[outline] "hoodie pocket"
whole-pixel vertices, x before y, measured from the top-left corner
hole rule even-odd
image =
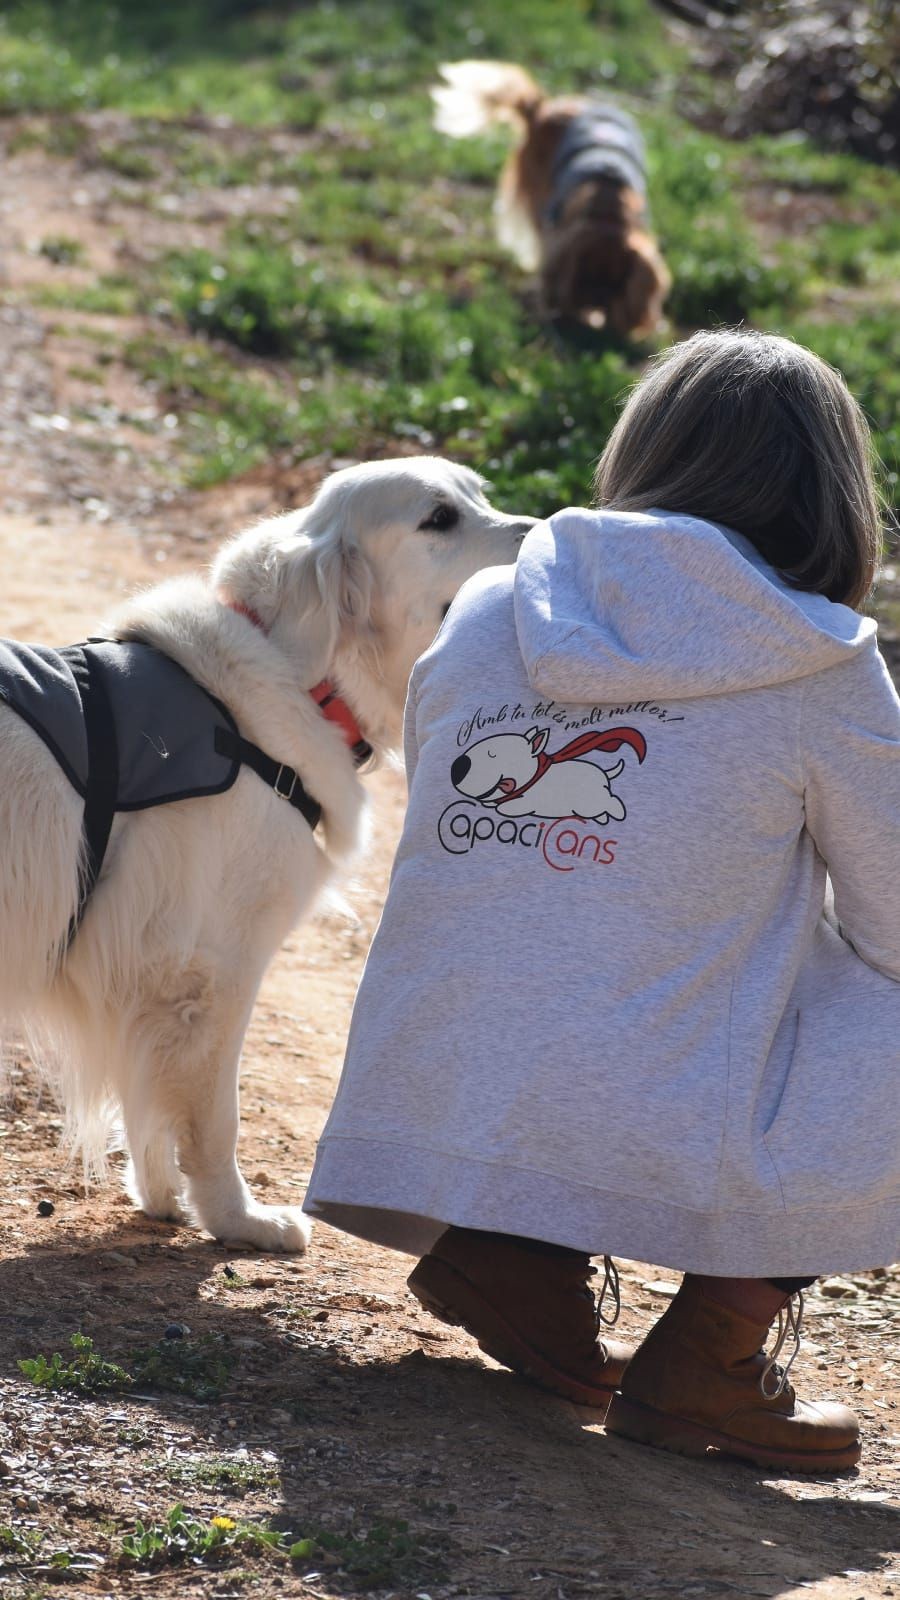
[[[822,1207],[848,1207],[876,1203],[900,1194],[900,987],[894,993],[860,994],[857,1005],[844,1002],[800,1010],[796,1043],[781,1099],[764,1141],[777,1172],[786,1209]]]

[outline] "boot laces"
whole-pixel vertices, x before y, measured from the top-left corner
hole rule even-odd
[[[759,1380],[760,1390],[766,1398],[776,1399],[786,1390],[790,1370],[800,1349],[804,1307],[803,1292],[798,1290],[778,1312],[778,1327],[774,1345],[767,1358]],[[789,1334],[793,1339],[793,1348],[785,1366],[778,1361]],[[770,1379],[774,1381],[774,1386],[770,1386]]]
[[[596,1324],[599,1332],[601,1325],[612,1327],[617,1323],[621,1308],[620,1284],[618,1270],[612,1257],[607,1255],[603,1257],[604,1267],[604,1278],[597,1297],[595,1309]],[[613,1307],[612,1315],[604,1315],[604,1303],[608,1293],[612,1296]]]

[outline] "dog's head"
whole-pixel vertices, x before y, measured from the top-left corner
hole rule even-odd
[[[538,769],[538,755],[546,744],[549,730],[534,727],[524,735],[496,734],[476,742],[455,759],[451,768],[451,782],[460,793],[486,804],[497,804],[533,777]]]
[[[416,658],[428,647],[459,587],[482,567],[512,562],[534,518],[503,514],[490,505],[477,473],[434,456],[360,464],[327,477],[311,505],[255,527],[224,548],[214,568],[213,581],[219,592],[257,612],[270,635],[293,657],[323,676],[333,669],[337,658],[344,676],[357,670],[368,686],[376,679],[395,716],[402,707],[409,675]]]
[[[607,326],[622,337],[639,337],[653,332],[661,318],[664,301],[672,280],[654,240],[642,225],[643,200],[628,189],[600,181],[597,185],[585,185],[574,197],[563,221],[547,244],[542,273],[542,297],[548,312],[597,327]],[[598,189],[582,198],[582,192]]]

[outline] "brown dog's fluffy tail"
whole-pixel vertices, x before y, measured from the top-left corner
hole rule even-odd
[[[434,125],[437,130],[453,137],[465,137],[482,132],[493,123],[505,122],[520,126],[526,125],[543,99],[542,91],[524,69],[512,63],[477,60],[443,64],[439,69],[444,82],[430,91],[435,105]]]

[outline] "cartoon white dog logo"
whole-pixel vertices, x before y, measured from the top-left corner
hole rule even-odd
[[[531,815],[552,818],[573,817],[601,822],[625,819],[625,805],[610,787],[625,767],[623,758],[608,770],[582,757],[593,750],[614,752],[627,744],[642,763],[646,754],[646,741],[641,733],[630,727],[584,733],[551,755],[544,753],[550,729],[533,727],[523,735],[511,734],[494,735],[474,743],[451,764],[451,781],[459,792],[508,817]]]

